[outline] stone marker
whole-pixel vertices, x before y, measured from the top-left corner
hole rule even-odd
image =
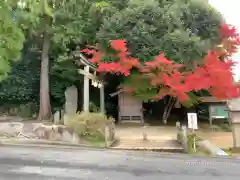
[[[77,86],[70,86],[72,87],[68,87],[65,92],[65,107],[64,120],[64,124],[66,124],[66,122],[69,116],[73,115],[77,112],[78,96],[78,91],[76,87]]]

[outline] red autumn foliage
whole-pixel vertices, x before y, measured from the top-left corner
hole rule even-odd
[[[240,36],[238,32],[237,31],[236,27],[233,26],[228,24],[223,24],[221,27],[220,32],[222,44],[223,49],[226,57],[230,57],[232,54],[237,52],[240,44]]]
[[[233,26],[228,24],[223,24],[221,25],[220,34],[222,38],[227,38],[231,37],[236,36],[237,33],[238,35],[236,27]]]
[[[120,60],[116,62],[102,62],[102,57],[104,56],[104,52],[100,51],[86,49],[81,52],[93,55],[91,61],[98,64],[98,71],[111,73],[119,75],[130,76],[132,68],[137,68],[139,71],[139,75],[149,79],[151,86],[159,89],[158,94],[152,98],[161,98],[167,95],[177,97],[179,101],[183,102],[189,99],[187,93],[193,91],[206,90],[214,96],[220,99],[227,99],[239,97],[240,93],[238,84],[234,84],[233,75],[231,71],[234,64],[232,61],[224,61],[220,60],[221,53],[214,51],[210,51],[203,61],[203,64],[197,66],[192,71],[184,72],[182,64],[177,64],[165,57],[163,53],[158,56],[156,56],[154,60],[141,64],[140,61],[130,56],[126,44],[126,40],[113,40],[111,43],[111,47],[117,52],[115,56]],[[222,42],[226,43],[228,41],[232,48],[226,48],[224,43],[223,46],[225,49],[225,54],[229,55],[235,52],[239,44],[239,36],[234,27],[226,25],[222,25],[221,32]],[[128,91],[133,91],[133,88]]]

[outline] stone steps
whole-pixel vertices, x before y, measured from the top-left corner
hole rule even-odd
[[[115,145],[116,146],[111,148],[116,149],[135,150],[148,150],[152,151],[171,152],[183,152],[183,147],[175,140],[140,140],[124,139],[120,139],[118,143]]]
[[[170,136],[167,136],[147,135],[147,139],[150,141],[169,141],[174,140],[176,139]],[[142,142],[143,140],[143,136],[142,134],[136,135],[129,134],[129,136],[123,136],[119,137],[118,135],[119,139],[121,139],[123,141],[138,141]]]

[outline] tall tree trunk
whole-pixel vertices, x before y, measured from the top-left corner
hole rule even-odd
[[[170,115],[171,111],[173,107],[176,102],[175,98],[171,97],[170,97],[168,101],[166,107],[165,105],[164,112],[162,118],[163,123],[166,124],[167,124],[167,121]]]
[[[41,55],[41,64],[40,83],[40,106],[38,119],[41,120],[50,120],[52,117],[50,100],[49,89],[49,54],[50,42],[50,38],[48,34],[46,33],[44,33],[43,39],[43,43]]]
[[[168,108],[168,110],[165,117],[166,121],[167,124],[167,121],[175,104],[176,103],[176,99],[174,98],[173,98]]]

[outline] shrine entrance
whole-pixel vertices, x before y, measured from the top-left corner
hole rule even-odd
[[[100,112],[104,114],[105,114],[105,105],[104,88],[105,82],[103,81],[103,77],[101,74],[97,74],[97,67],[88,60],[84,55],[79,52],[75,52],[74,54],[74,58],[80,67],[80,69],[78,69],[78,73],[84,76],[83,87],[83,112],[89,112],[90,98],[90,83],[91,81],[91,85],[97,88],[99,88],[100,92]]]

